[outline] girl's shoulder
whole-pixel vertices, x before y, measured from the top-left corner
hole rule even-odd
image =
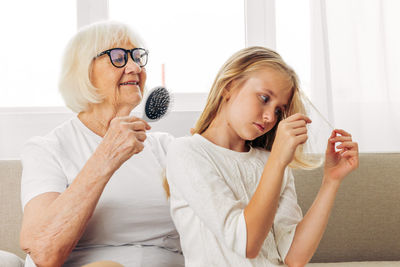
[[[169,147],[175,138],[171,134],[164,132],[150,132],[146,134],[147,137],[144,144],[153,154],[157,159],[161,165],[161,166],[165,166],[166,162],[165,164],[166,157]]]
[[[169,153],[173,154],[180,158],[185,157],[205,157],[209,159],[217,160],[221,158],[228,159],[235,161],[241,162],[254,161],[261,161],[264,163],[266,162],[269,156],[270,152],[264,149],[260,148],[252,148],[247,152],[237,152],[217,145],[213,143],[209,140],[202,136],[198,134],[194,134],[193,136],[188,136],[177,138],[173,141],[172,141],[169,149]]]
[[[176,138],[171,141],[169,146],[169,150],[180,152],[184,151],[188,152],[189,151],[196,150],[196,146],[197,147],[200,145],[196,137],[194,136],[186,136],[182,137]]]
[[[205,153],[207,154],[212,153],[224,152],[225,148],[220,147],[212,142],[201,135],[197,134],[193,134],[195,135],[177,138],[172,142],[171,147],[175,150],[177,150],[181,152],[193,152],[197,154],[200,153],[200,154]]]
[[[254,157],[255,157],[264,162],[265,163],[268,159],[270,155],[270,151],[267,150],[259,147],[254,147],[252,148],[254,152]]]
[[[213,144],[200,135],[194,134],[195,135],[181,137],[174,139],[171,143],[168,150],[168,157],[171,157],[187,161],[204,159],[206,158],[210,160],[214,159],[218,154],[214,144]]]
[[[175,137],[172,135],[166,132],[148,132],[150,133],[146,133],[147,138],[145,142],[149,143],[152,146],[157,146],[162,147],[163,150],[166,151],[171,143],[174,141]]]

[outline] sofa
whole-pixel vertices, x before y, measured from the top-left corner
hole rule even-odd
[[[317,250],[308,266],[313,267],[335,267],[339,266],[348,267],[367,267],[371,266],[388,267],[400,266],[400,195],[400,153],[366,153],[360,155],[360,167],[345,179],[338,193],[326,231]],[[21,164],[19,160],[0,160],[0,266],[20,266],[25,254],[19,247],[19,232],[21,224],[20,184]],[[310,171],[294,170],[296,189],[299,202],[304,214],[310,206],[318,191],[322,177],[322,168]],[[4,265],[7,260],[8,265]]]

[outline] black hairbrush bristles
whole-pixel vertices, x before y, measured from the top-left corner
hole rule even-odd
[[[164,116],[167,112],[170,104],[171,99],[170,94],[166,88],[161,86],[160,87],[156,87],[151,90],[148,95],[145,103],[143,119],[147,121],[154,121],[158,120]]]

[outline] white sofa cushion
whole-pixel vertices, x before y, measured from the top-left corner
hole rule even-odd
[[[15,267],[23,267],[24,265],[24,261],[20,258],[14,254],[6,251],[0,250],[0,266]]]

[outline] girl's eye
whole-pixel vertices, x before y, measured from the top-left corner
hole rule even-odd
[[[260,97],[263,102],[266,103],[269,101],[270,97],[265,95],[261,95]]]

